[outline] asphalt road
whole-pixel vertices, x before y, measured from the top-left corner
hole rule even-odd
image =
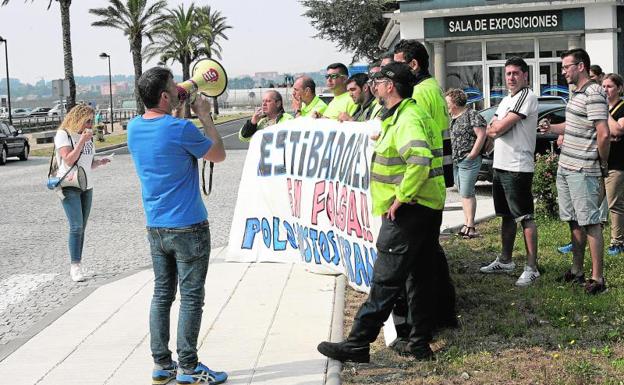
[[[94,195],[91,213],[86,231],[83,264],[94,276],[83,283],[74,283],[69,278],[68,225],[58,197],[44,187],[50,158],[34,157],[25,162],[11,158],[5,166],[0,167],[0,287],[0,360],[17,346],[102,284],[150,266],[151,262],[145,231],[145,222],[140,193],[140,186],[127,147],[110,151],[117,153],[112,163],[94,171]],[[212,195],[203,198],[209,213],[213,248],[226,245],[236,202],[241,172],[249,144],[239,142],[238,131],[244,122],[240,120],[217,125],[227,149],[227,161],[215,165]],[[489,195],[490,185],[480,183],[477,189],[479,195]],[[459,200],[458,193],[448,188],[447,203]]]
[[[140,195],[140,185],[126,147],[110,151],[117,153],[112,163],[94,171],[94,193],[92,209],[86,231],[83,264],[95,276],[83,283],[74,283],[69,278],[68,225],[58,197],[44,186],[50,158],[32,157],[25,162],[10,158],[5,166],[0,166],[0,242],[0,358],[43,326],[99,286],[111,280],[150,266],[151,262],[145,231],[145,221]],[[240,120],[217,125],[228,149],[226,161],[215,166],[212,195],[203,198],[210,213],[212,247],[226,246],[236,199],[240,176],[248,144],[239,142],[238,131],[244,122]]]

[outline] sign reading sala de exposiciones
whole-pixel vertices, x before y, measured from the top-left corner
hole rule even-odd
[[[520,13],[486,14],[425,19],[425,36],[430,38],[435,37],[444,37],[463,36],[509,34],[544,32],[554,32],[580,28],[584,21],[582,15],[577,15],[576,9],[565,10],[541,11]]]
[[[518,31],[523,32],[539,29],[552,30],[558,30],[561,17],[560,12],[556,11],[550,11],[546,13],[534,14],[527,14],[519,16],[505,15],[498,15],[487,17],[474,17],[446,18],[448,33],[463,32],[491,32],[498,33],[499,31],[506,32]]]

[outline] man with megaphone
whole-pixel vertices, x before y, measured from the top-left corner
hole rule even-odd
[[[138,92],[146,107],[145,115],[134,117],[128,124],[128,145],[142,188],[142,199],[147,221],[147,229],[155,279],[150,314],[150,343],[154,364],[152,375],[152,384],[165,384],[176,378],[177,383],[200,384],[219,384],[227,380],[227,373],[210,370],[197,359],[197,341],[201,323],[205,281],[210,253],[210,234],[206,209],[200,195],[199,185],[198,158],[220,163],[226,156],[222,139],[210,117],[210,103],[201,96],[195,97],[191,106],[203,125],[206,137],[189,121],[172,116],[172,112],[180,105],[179,88],[174,81],[172,72],[168,68],[154,67],[145,72],[138,81]],[[170,310],[176,294],[178,284],[181,300],[178,323],[177,348],[179,364],[174,361],[169,346]]]

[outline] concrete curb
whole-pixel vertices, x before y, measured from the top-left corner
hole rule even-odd
[[[332,312],[332,318],[330,338],[330,342],[341,342],[343,338],[344,310],[345,295],[346,279],[344,275],[339,275],[336,280],[333,311]],[[328,359],[325,385],[341,385],[340,373],[342,369],[342,363],[336,360]]]

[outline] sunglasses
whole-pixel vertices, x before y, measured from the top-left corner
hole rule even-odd
[[[346,76],[342,74],[326,74],[325,77],[327,79],[335,79],[333,80]]]

